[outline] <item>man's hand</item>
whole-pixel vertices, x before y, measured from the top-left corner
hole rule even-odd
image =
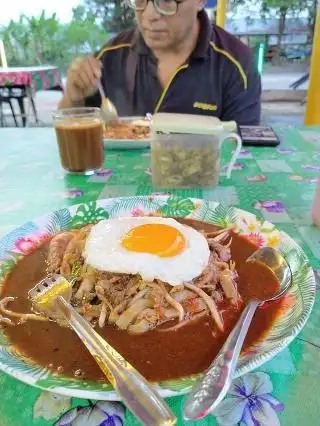
[[[102,63],[93,56],[76,58],[71,64],[67,73],[67,81],[65,95],[59,107],[70,107],[84,104],[85,98],[94,94],[101,76]]]

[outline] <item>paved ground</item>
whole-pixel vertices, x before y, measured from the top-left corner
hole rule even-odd
[[[262,84],[263,90],[285,90],[290,88],[290,85],[304,75],[308,70],[308,65],[304,63],[292,63],[285,66],[277,66],[265,65],[262,76]],[[307,82],[298,89],[302,90],[306,90],[308,86]]]
[[[262,79],[262,84],[263,90],[283,90],[290,89],[290,85],[300,78],[305,73],[288,73],[286,74],[268,74],[263,76]],[[300,86],[301,91],[302,90],[306,90],[308,86],[308,84],[306,83]]]

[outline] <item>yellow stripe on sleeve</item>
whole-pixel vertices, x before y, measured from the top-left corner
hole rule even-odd
[[[210,45],[214,51],[223,55],[231,61],[237,68],[243,80],[244,88],[246,91],[248,88],[248,81],[247,76],[241,64],[228,52],[224,50],[219,48],[212,42],[210,42]]]

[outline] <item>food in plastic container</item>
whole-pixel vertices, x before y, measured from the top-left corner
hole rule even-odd
[[[153,115],[151,144],[152,152],[152,176],[153,184],[158,187],[201,187],[214,186],[218,184],[220,169],[220,148],[223,141],[229,138],[237,139],[237,147],[228,168],[227,174],[230,178],[231,170],[242,147],[241,138],[236,134],[227,132],[236,128],[236,122],[222,122],[215,117],[205,116],[160,113]]]

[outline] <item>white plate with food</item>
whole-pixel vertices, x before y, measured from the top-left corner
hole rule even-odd
[[[29,290],[50,272],[61,273],[74,283],[71,303],[95,328],[100,334],[150,381],[155,382],[157,390],[164,397],[187,393],[197,378],[209,365],[221,347],[253,291],[257,294],[266,279],[274,286],[278,285],[270,271],[263,266],[248,266],[245,261],[258,247],[271,246],[280,250],[291,268],[293,280],[292,287],[281,300],[264,304],[257,312],[250,329],[236,372],[237,376],[253,370],[276,355],[296,337],[308,319],[315,299],[315,278],[306,256],[300,247],[287,235],[268,222],[258,220],[253,214],[231,207],[225,207],[217,203],[163,196],[143,196],[103,200],[65,208],[35,219],[0,239],[0,369],[25,383],[64,395],[99,400],[118,400],[118,396],[74,332],[47,318],[38,319],[28,298]]]
[[[104,146],[106,149],[117,150],[128,150],[145,149],[150,147],[151,129],[151,120],[147,117],[121,117],[118,123],[107,125],[104,131]]]

